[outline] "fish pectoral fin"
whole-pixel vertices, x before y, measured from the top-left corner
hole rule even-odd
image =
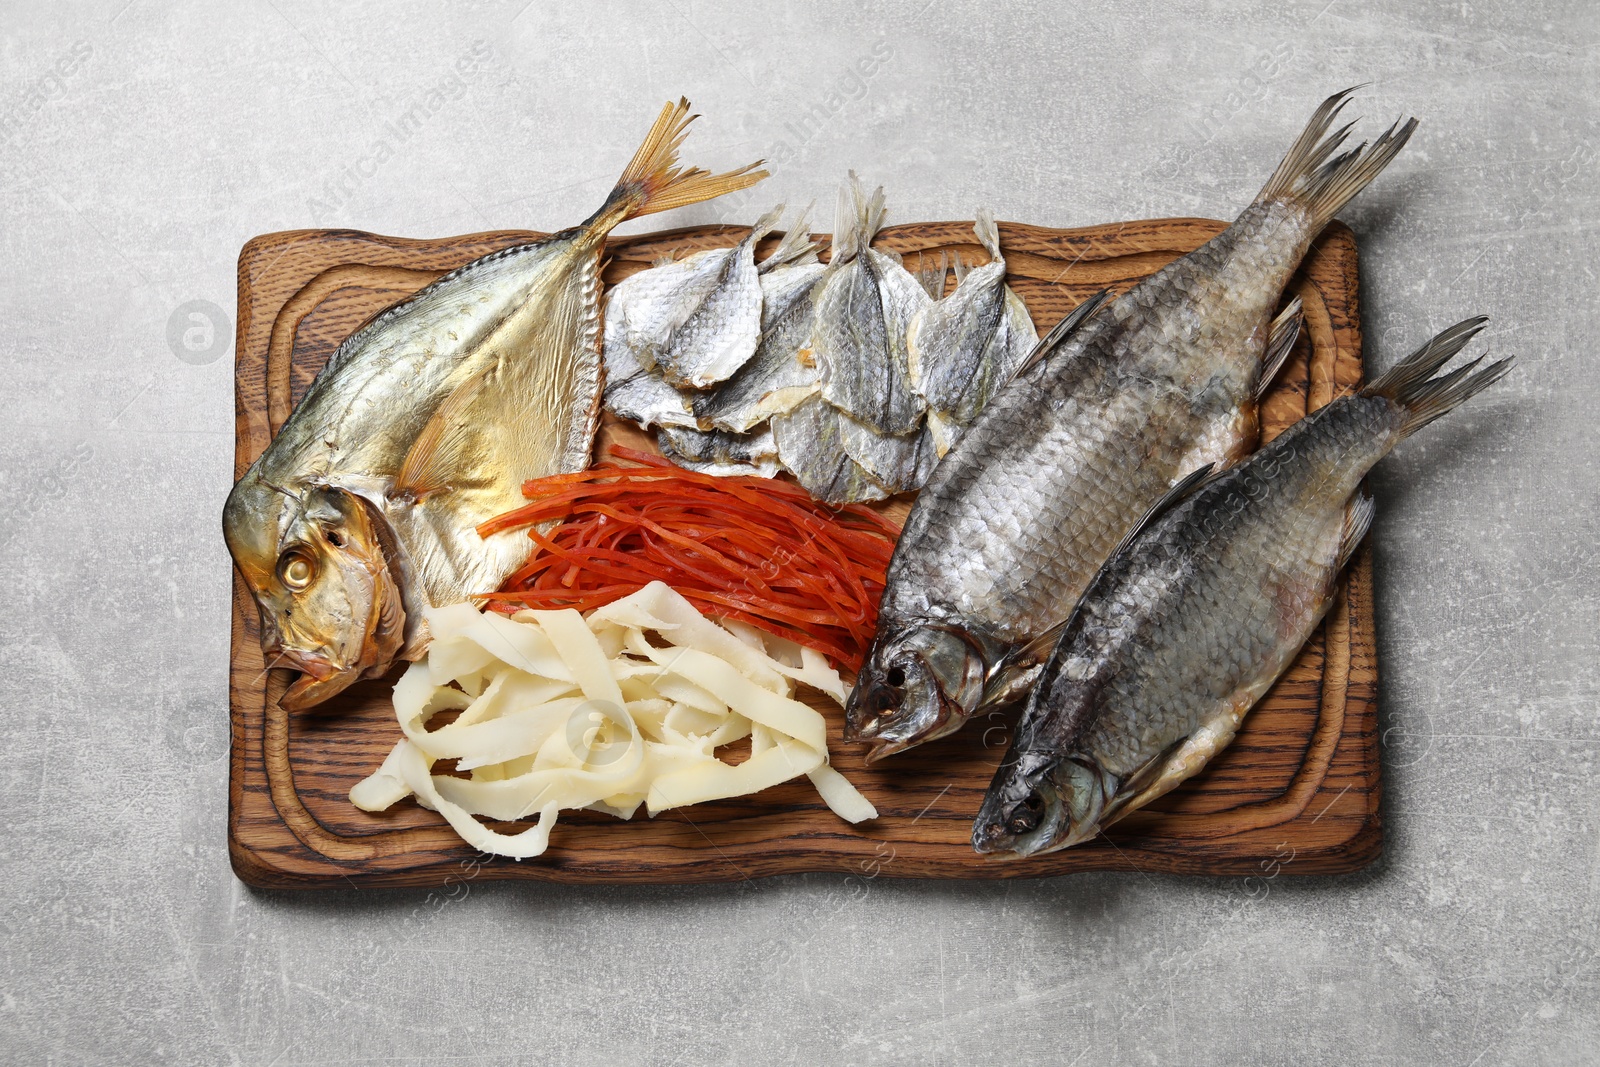
[[[1059,322],[1039,340],[1032,351],[1018,366],[1013,378],[1021,375],[1037,364],[1046,359],[1074,332],[1092,317],[1111,296],[1111,289],[1104,289],[1088,298]]]
[[[1170,774],[1173,758],[1190,743],[1191,738],[1186,736],[1173,743],[1153,758],[1122,779],[1102,810],[1098,826],[1103,829],[1119,819],[1162,795],[1189,775],[1173,778]]]
[[[1265,349],[1255,392],[1258,401],[1264,396],[1292,352],[1303,326],[1304,318],[1301,298],[1297,296],[1290,303],[1272,322],[1267,345]]]
[[[977,705],[979,709],[1002,706],[1027,695],[1027,691],[1037,679],[1039,670],[1049,660],[1062,633],[1071,617],[1050,626],[1024,643],[1012,649],[999,659],[988,673]]]
[[[1375,509],[1374,498],[1363,490],[1358,490],[1346,506],[1340,544],[1338,560],[1335,568],[1342,569],[1354,553],[1370,528],[1374,517]]]
[[[794,222],[770,255],[757,264],[758,273],[766,274],[782,266],[816,261],[816,245],[809,233],[807,222],[809,214],[814,206],[814,202],[801,210]]]
[[[941,251],[936,262],[924,255],[919,261],[919,268],[915,276],[924,289],[935,302],[944,298],[949,269],[949,253]],[[922,317],[921,312],[912,323],[913,330],[917,327]],[[908,346],[914,342],[914,338],[908,335]]]
[[[418,500],[448,488],[451,475],[458,467],[465,431],[471,424],[466,414],[474,399],[480,394],[492,368],[491,364],[468,377],[442,401],[408,450],[396,479],[392,495],[407,496]]]

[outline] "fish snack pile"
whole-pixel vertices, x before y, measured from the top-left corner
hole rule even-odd
[[[662,453],[686,468],[713,474],[744,473],[770,477],[786,469],[815,497],[831,504],[880,499],[923,486],[936,464],[1032,351],[1037,338],[1024,304],[1004,283],[1006,267],[993,217],[980,211],[975,233],[990,261],[969,271],[956,259],[957,288],[944,296],[946,268],[911,275],[896,254],[871,247],[886,215],[882,187],[868,195],[853,172],[841,195],[829,263],[822,266],[800,218],[766,260],[754,261],[754,246],[777,226],[783,206],[760,218],[740,244],[669,261],[625,279],[610,293],[605,325],[606,403],[614,414],[655,430]]]
[[[620,817],[750,794],[805,774],[831,810],[853,823],[878,814],[828,762],[826,720],[794,696],[804,684],[840,703],[845,736],[872,762],[957,731],[978,715],[1021,704],[1017,727],[977,810],[970,843],[979,854],[1020,858],[1080,844],[1203,770],[1290,665],[1336,601],[1340,576],[1373,522],[1362,479],[1398,443],[1502,378],[1511,361],[1444,369],[1483,326],[1474,318],[1445,331],[1360,390],[1336,396],[1261,447],[1260,400],[1298,343],[1303,311],[1293,278],[1334,216],[1393,162],[1417,127],[1413,118],[1349,147],[1348,90],[1323,101],[1255,197],[1224,231],[1130,285],[1091,296],[1041,338],[1008,277],[998,224],[983,210],[973,224],[981,262],[920,254],[915,275],[879,239],[886,199],[849,173],[825,264],[802,213],[763,259],[756,254],[785,216],[780,204],[733,245],[657,262],[602,293],[606,234],[623,221],[746,188],[766,175],[755,164],[716,175],[676,162],[690,119],[687,101],[665,107],[605,203],[582,225],[469,262],[371,319],[340,346],[224,507],[227,546],[259,610],[266,659],[301,671],[280,702],[295,711],[411,660],[393,695],[401,739],[349,799],[372,812],[414,796],[478,849],[518,859],[543,854],[560,811],[586,808]],[[602,409],[653,432],[660,456],[619,447],[590,467]],[[916,491],[902,530],[864,503]]]
[[[875,629],[878,603],[897,527],[871,509],[854,504],[836,511],[822,506],[793,484],[750,477],[719,478],[682,470],[654,455],[613,446],[611,454],[638,466],[603,463],[588,471],[528,482],[523,491],[533,503],[485,523],[484,534],[525,526],[536,547],[528,562],[510,576],[502,590],[487,598],[491,607],[508,613],[522,607],[591,609],[612,602],[654,581],[664,581],[708,615],[747,623],[819,651],[854,672]],[[539,525],[559,521],[547,534]]]
[[[806,684],[842,702],[844,683],[817,653],[735,624],[714,624],[662,583],[656,583],[583,617],[576,611],[523,611],[511,620],[461,603],[427,612],[434,639],[427,657],[409,668],[394,690],[395,713],[404,735],[375,772],[350,790],[351,803],[367,811],[384,810],[408,796],[444,816],[464,841],[483,852],[520,859],[543,854],[560,811],[587,808],[630,820],[642,804],[651,816],[671,808],[750,794],[806,774],[833,812],[852,823],[877,817],[875,808],[828,763],[825,721],[819,713],[793,698],[796,683]],[[749,758],[733,764],[718,756],[718,749],[749,737]],[[536,816],[536,825],[508,834],[478,820],[515,821]],[[456,774],[434,774],[434,762],[453,760]],[[431,726],[435,717],[454,710],[460,713],[448,724]]]

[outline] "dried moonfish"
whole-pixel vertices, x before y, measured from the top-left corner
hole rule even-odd
[[[600,257],[606,233],[626,219],[689,204],[749,186],[766,175],[752,166],[720,176],[677,166],[677,153],[692,117],[682,101],[666,106],[603,206],[585,222],[544,239],[491,254],[446,275],[364,325],[337,349],[278,434],[230,493],[223,515],[224,535],[239,573],[257,601],[267,665],[298,668],[302,674],[281,700],[290,710],[318,704],[360,678],[383,675],[397,659],[418,658],[430,640],[422,611],[492,589],[526,557],[526,539],[513,533],[479,537],[477,524],[519,505],[523,480],[585,467],[600,412]]]

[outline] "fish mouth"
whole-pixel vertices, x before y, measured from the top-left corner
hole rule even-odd
[[[894,707],[864,720],[846,720],[845,735],[847,740],[869,744],[863,760],[869,764],[929,741],[946,736],[958,729],[966,719],[965,708],[935,688],[935,699],[914,707]]]
[[[971,840],[975,852],[1006,861],[1059,851],[1085,842],[1100,834],[1107,795],[1107,773],[1094,763],[1073,757],[1060,758],[1048,753],[1031,753],[1020,756],[1017,763],[1003,762],[974,822]]]
[[[972,843],[975,853],[990,857],[997,862],[1009,862],[1024,859],[1033,855],[1055,851],[1077,842],[1078,838],[1061,834],[1061,804],[1059,798],[1051,797],[1044,817],[1036,828],[1017,834],[1003,826],[980,815],[973,828]]]
[[[855,740],[866,742],[869,746],[863,758],[865,763],[872,764],[884,758],[948,735],[958,729],[963,719],[954,715],[947,699],[941,698],[940,707],[926,729],[919,725],[920,717],[912,717],[903,722],[909,729],[890,734],[901,722],[878,719],[862,725]]]
[[[336,663],[324,653],[301,649],[280,649],[276,650],[273,665],[292,668],[316,682],[324,682],[350,669]]]
[[[279,704],[288,711],[303,711],[323,702],[347,688],[361,677],[363,672],[357,667],[339,665],[325,653],[302,649],[279,649],[271,662],[271,666],[295,669],[299,675],[280,699]]]

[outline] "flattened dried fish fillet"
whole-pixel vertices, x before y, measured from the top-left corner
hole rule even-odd
[[[913,386],[927,401],[940,456],[949,450],[960,430],[972,422],[993,396],[1011,379],[1038,340],[1024,302],[1005,284],[1006,267],[994,218],[987,210],[978,212],[974,232],[991,257],[989,263],[964,271],[955,292],[921,310],[908,328],[908,370]]]
[[[916,313],[932,302],[930,295],[893,255],[872,249],[870,243],[884,221],[884,196],[881,186],[868,197],[853,171],[848,185],[841,191],[832,258],[839,267],[827,280],[818,302],[813,348],[823,373],[822,395],[840,409],[884,434],[906,434],[919,427],[926,404],[911,387],[907,372],[906,330]]]
[[[606,373],[605,404],[616,416],[634,421],[643,427],[662,426],[699,427],[700,423],[685,395],[666,381],[658,370],[643,364],[638,358],[634,342],[625,336],[627,330],[621,314],[613,315],[608,309],[603,350]],[[623,289],[632,278],[620,282],[613,292]]]
[[[708,250],[635,274],[613,292],[609,313],[619,316],[618,338],[627,338],[641,365],[655,368],[668,383],[678,387],[703,388],[729,378],[753,355],[760,333],[762,294],[759,274],[754,259],[754,247],[777,223],[783,209],[782,205],[758,219],[750,233],[733,248]]]
[[[925,483],[938,461],[935,438],[927,424],[908,434],[894,435],[880,433],[842,412],[839,422],[840,439],[845,451],[875,481],[891,494],[917,489]]]
[[[789,412],[773,417],[771,424],[782,463],[813,497],[833,505],[885,498],[889,493],[845,452],[840,439],[843,414],[819,395],[812,395]]]
[[[691,470],[718,476],[750,474],[771,478],[780,472],[777,444],[770,426],[763,426],[749,434],[676,428],[663,428],[657,432],[656,440],[663,454],[677,464]]]
[[[764,265],[784,254],[785,262],[775,264],[760,277],[763,300],[761,337],[754,355],[728,380],[689,398],[690,409],[705,424],[725,431],[744,432],[773,416],[787,412],[818,389],[821,375],[809,348],[816,309],[817,285],[828,269],[816,261],[810,239],[795,239],[804,229],[804,215]]]

